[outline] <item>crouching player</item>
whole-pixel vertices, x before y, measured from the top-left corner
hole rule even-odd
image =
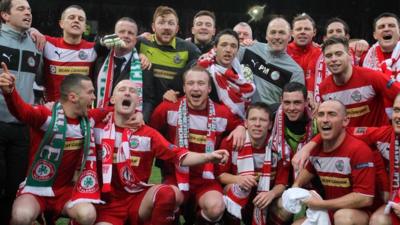
[[[97,210],[98,215],[96,225],[123,225],[127,221],[131,224],[139,224],[146,221],[152,224],[173,224],[175,211],[177,204],[175,192],[178,188],[168,185],[151,185],[147,184],[155,157],[171,162],[179,166],[189,166],[201,164],[208,162],[227,162],[228,154],[227,150],[219,150],[203,154],[191,152],[184,148],[180,148],[170,143],[160,134],[155,130],[145,125],[137,129],[123,127],[124,123],[134,114],[138,98],[135,84],[128,80],[123,80],[115,87],[113,95],[110,101],[114,106],[113,117],[107,123],[99,124],[95,129],[96,148],[102,151],[101,159],[102,167],[102,193],[107,203],[103,205],[98,205]]]

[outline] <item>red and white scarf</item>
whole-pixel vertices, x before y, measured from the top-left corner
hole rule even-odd
[[[327,76],[331,75],[330,71],[327,69],[323,54],[321,54],[318,59],[316,64],[315,73],[315,77],[313,89],[314,97],[314,101],[315,103],[319,103],[321,102],[321,98],[319,90],[319,88],[322,82]]]
[[[400,142],[399,137],[396,136],[393,130],[393,133],[391,137],[390,148],[389,156],[390,166],[390,191],[391,195],[390,197],[391,201],[395,203],[400,204],[400,149]],[[391,214],[392,224],[395,225],[400,225],[400,219],[392,210]],[[391,204],[390,201],[385,209],[385,213],[390,213]]]
[[[400,82],[400,78],[398,75],[400,72],[400,40],[396,45],[391,55],[391,57],[385,60],[384,54],[379,44],[380,43],[375,43],[369,50],[366,55],[363,63],[363,67],[369,68],[380,71],[390,76],[395,76],[396,80]]]
[[[185,97],[180,100],[178,112],[177,130],[176,134],[177,146],[182,147],[189,149],[190,116],[188,110],[187,102]],[[205,148],[205,153],[209,153],[213,152],[215,148],[216,136],[216,115],[214,103],[208,98],[208,103],[207,132]],[[181,191],[189,191],[189,167],[177,165],[175,165],[176,169],[176,175],[178,186]],[[205,163],[203,171],[202,178],[207,179],[215,179],[214,174],[214,165],[211,163]]]
[[[131,166],[131,157],[130,144],[129,140],[133,135],[134,132],[127,128],[124,128],[121,138],[121,144],[118,146],[115,145],[116,133],[115,124],[113,119],[110,119],[106,125],[103,129],[103,133],[101,142],[102,150],[102,165],[103,183],[102,192],[111,192],[111,179],[112,181],[113,164],[116,164],[118,173],[118,177],[125,190],[129,193],[134,193],[142,191],[146,186],[152,186],[141,181],[137,176]],[[115,148],[118,150],[115,153]]]
[[[228,106],[233,113],[238,115],[244,119],[246,106],[250,103],[251,97],[254,93],[256,89],[253,81],[246,80],[243,73],[239,60],[235,57],[232,63],[232,68],[226,68],[217,64],[216,61],[216,50],[212,48],[208,53],[204,54],[200,57],[198,61],[198,65],[202,67],[207,69],[211,74],[212,78],[214,82],[219,99],[227,106]]]
[[[313,136],[312,121],[309,122],[306,127],[306,133],[302,141],[298,144],[297,149],[292,150],[288,144],[285,139],[285,129],[284,118],[285,114],[284,113],[281,105],[278,109],[275,119],[274,124],[268,145],[274,153],[276,151],[281,158],[277,160],[282,160],[283,164],[290,163],[292,151],[296,152],[300,151],[303,146],[310,141]],[[312,118],[310,110],[307,107],[305,111],[307,118]]]
[[[241,210],[249,201],[248,197],[251,191],[247,191],[241,188],[240,188],[238,184],[233,184],[224,197],[224,199],[227,211],[234,216],[242,220]],[[250,136],[246,132],[246,140],[243,148],[239,150],[237,160],[237,175],[255,175],[255,170],[254,159]],[[262,192],[266,192],[270,190],[271,178],[271,173],[273,167],[271,157],[272,159],[272,154],[271,149],[266,146],[264,160],[261,174],[259,180],[257,189],[257,193]],[[256,207],[255,206],[253,213],[252,225],[266,225],[266,209],[262,210]]]

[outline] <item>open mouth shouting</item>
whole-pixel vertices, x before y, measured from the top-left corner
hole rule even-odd
[[[132,104],[132,101],[128,99],[124,99],[121,104],[123,109],[129,109]]]
[[[390,33],[386,33],[382,35],[383,40],[388,41],[388,40],[392,40],[393,35]]]

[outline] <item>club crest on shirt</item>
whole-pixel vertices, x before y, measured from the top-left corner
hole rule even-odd
[[[36,62],[34,58],[32,57],[28,57],[27,62],[27,63],[30,67],[34,67],[36,64]]]
[[[83,50],[79,51],[78,55],[79,59],[84,60],[88,58],[88,54],[84,51]]]
[[[360,102],[362,98],[361,94],[359,90],[355,90],[351,95],[351,97],[354,101],[359,102]]]
[[[275,80],[275,81],[279,79],[280,77],[280,73],[277,71],[273,71],[271,74],[271,79]]]
[[[130,138],[129,144],[130,148],[137,148],[139,145],[140,141],[137,137],[133,136]]]
[[[57,70],[56,67],[57,66],[51,65],[50,66],[50,72],[53,74],[55,74]]]
[[[343,172],[344,168],[344,161],[342,160],[337,160],[335,164],[336,169],[340,172]]]
[[[34,180],[43,181],[47,181],[51,179],[55,174],[55,168],[53,164],[44,160],[39,160],[35,165],[33,169],[33,178]]]
[[[176,54],[173,60],[175,64],[178,64],[182,62],[182,60],[179,54]]]

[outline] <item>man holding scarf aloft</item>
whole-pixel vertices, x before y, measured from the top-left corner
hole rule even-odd
[[[247,110],[245,125],[247,129],[245,145],[240,149],[232,149],[232,141],[223,140],[220,147],[224,149],[229,149],[231,158],[226,164],[219,166],[218,170],[220,183],[225,184],[225,194],[224,198],[227,210],[230,214],[226,214],[225,223],[233,224],[240,224],[240,219],[246,224],[265,224],[267,220],[269,224],[282,224],[282,221],[271,217],[276,215],[268,215],[268,219],[266,217],[266,211],[268,206],[278,197],[287,184],[286,172],[282,170],[289,169],[282,166],[282,161],[277,160],[277,152],[272,152],[271,148],[267,148],[270,134],[269,131],[273,125],[271,109],[264,103],[258,102],[250,104]],[[274,210],[273,206],[270,210]]]
[[[126,79],[117,84],[110,100],[114,107],[113,118],[106,123],[100,123],[95,127],[96,146],[98,150],[103,152],[101,161],[103,170],[102,178],[102,192],[109,195],[106,205],[97,205],[98,215],[95,224],[102,225],[110,224],[117,225],[123,225],[125,221],[129,220],[130,224],[138,224],[140,220],[156,224],[173,224],[175,209],[178,204],[174,195],[177,189],[172,186],[163,184],[155,185],[148,184],[152,166],[155,157],[174,163],[180,166],[191,166],[209,162],[226,162],[229,153],[225,150],[217,150],[209,154],[190,152],[185,149],[169,143],[164,137],[155,130],[145,125],[137,129],[123,128],[123,126],[135,112],[137,101],[137,90],[134,82]],[[113,161],[113,155],[116,156]]]
[[[239,38],[236,32],[230,29],[226,29],[218,33],[215,39],[215,43],[214,48],[207,53],[201,56],[198,61],[198,65],[205,68],[210,72],[212,79],[212,88],[210,97],[213,101],[222,103],[228,107],[231,111],[233,113],[244,119],[246,106],[250,103],[251,98],[255,91],[255,86],[252,79],[248,80],[245,78],[239,61],[236,57],[239,47]]]
[[[239,47],[239,38],[236,32],[229,29],[225,29],[218,33],[215,39],[214,48],[200,57],[197,63],[201,67],[205,68],[210,72],[212,80],[212,87],[210,97],[214,102],[221,103],[227,106],[231,111],[233,113],[239,116],[243,119],[245,118],[245,108],[250,103],[251,97],[255,91],[255,85],[251,79],[247,80],[244,76],[240,63],[236,57]],[[177,94],[169,90],[164,96],[165,99],[175,102],[177,101]]]
[[[138,53],[135,47],[138,28],[136,22],[132,19],[128,17],[123,17],[116,22],[115,27],[115,38],[120,38],[124,43],[124,45],[115,47],[111,49],[106,58],[102,61],[102,65],[98,73],[97,82],[97,106],[107,106],[114,88],[119,81],[126,79],[133,81],[138,91],[139,101],[138,108],[136,109],[143,113],[145,123],[148,122],[152,111],[155,106],[154,97],[154,91],[153,74],[151,70],[147,69],[142,70],[141,63]],[[111,35],[105,39],[111,39]]]
[[[31,135],[30,165],[25,182],[20,185],[18,196],[13,205],[11,224],[32,224],[43,211],[50,212],[56,218],[62,214],[68,216],[83,225],[92,224],[96,217],[95,209],[91,203],[101,203],[96,170],[96,153],[93,136],[91,129],[95,122],[101,120],[105,115],[107,111],[100,109],[88,111],[94,99],[94,89],[89,77],[82,75],[73,74],[66,77],[61,84],[61,98],[59,102],[55,103],[51,111],[44,106],[33,107],[22,100],[15,88],[15,77],[9,73],[6,65],[2,62],[3,72],[0,76],[0,85],[9,110],[15,117],[31,126]],[[74,177],[78,179],[74,183]]]
[[[187,148],[191,151],[201,153],[210,153],[217,149],[222,137],[229,132],[232,138],[236,138],[238,133],[242,136],[245,132],[241,119],[230,111],[226,106],[215,103],[208,97],[211,90],[211,77],[206,69],[196,66],[186,71],[183,77],[185,96],[175,103],[164,101],[155,109],[150,122],[151,126],[163,132],[164,136],[170,141],[181,147]],[[196,166],[189,169],[186,167],[175,167],[170,164],[166,164],[163,170],[166,176],[163,182],[178,186],[185,196],[185,200],[195,200],[198,206],[198,213],[196,219],[196,224],[215,224],[219,222],[221,218],[225,208],[222,195],[222,189],[219,183],[215,180],[213,164],[208,163],[203,166]]]

